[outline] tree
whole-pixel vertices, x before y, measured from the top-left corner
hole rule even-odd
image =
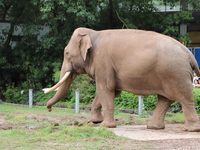
[[[40,13],[38,8],[31,3],[31,1],[28,1],[22,0],[20,4],[17,0],[7,0],[9,1],[5,1],[1,2],[0,8],[1,16],[0,20],[4,22],[8,22],[9,20],[10,26],[9,28],[2,31],[3,36],[1,37],[5,38],[1,40],[2,43],[0,49],[1,61],[0,59],[1,71],[0,75],[1,77],[1,84],[3,88],[7,85],[5,84],[11,85],[11,82],[12,84],[14,78],[19,77],[19,73],[21,69],[21,65],[23,64],[18,63],[21,59],[21,52],[16,50],[18,49],[17,45],[16,48],[12,48],[10,44],[13,37],[13,33],[16,29],[17,31],[16,25],[21,26],[29,26],[29,29],[34,27],[38,21],[37,17]],[[36,27],[33,32],[37,31]],[[26,34],[28,33],[24,33],[24,35]],[[24,54],[26,53],[25,51]]]
[[[6,89],[7,86],[10,87],[14,84],[15,87],[20,87],[25,81],[28,88],[40,89],[43,87],[49,86],[54,83],[54,74],[60,67],[62,60],[63,49],[66,45],[73,30],[79,26],[90,26],[96,23],[95,16],[97,10],[92,8],[96,7],[96,2],[85,1],[79,0],[78,1],[64,0],[59,1],[55,0],[29,0],[31,1],[22,0],[20,4],[17,0],[8,0],[0,3],[0,20],[5,22],[5,21],[10,23],[10,27],[2,32],[4,39],[1,40],[0,55],[1,55],[0,62],[1,69],[0,73],[0,77],[1,91]],[[13,37],[14,32],[19,25],[22,29],[21,38],[17,43],[15,47],[11,47],[10,43]],[[45,35],[42,39],[38,40],[39,31],[43,26],[49,27],[49,34]]]

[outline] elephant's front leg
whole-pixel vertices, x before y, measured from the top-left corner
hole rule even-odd
[[[170,100],[165,97],[158,95],[158,102],[155,110],[154,111],[151,121],[148,122],[147,127],[149,129],[164,129],[165,127],[164,120],[166,113],[167,112],[169,107],[173,101]]]
[[[90,122],[97,123],[101,123],[103,121],[103,117],[101,113],[101,110],[102,106],[101,108],[100,98],[99,100],[98,96],[97,94],[92,103],[91,111],[91,115],[92,114],[89,120],[87,121]]]
[[[114,119],[114,100],[115,94],[114,90],[112,91],[107,88],[108,87],[103,84],[97,84],[97,92],[99,100],[100,100],[103,111],[103,119],[104,117],[103,122],[99,125],[102,126],[110,128],[114,128],[116,127],[116,123]]]

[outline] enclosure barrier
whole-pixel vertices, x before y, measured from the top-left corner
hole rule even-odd
[[[76,99],[75,104],[75,111],[76,113],[80,113],[80,105],[79,107],[80,103],[80,90],[78,89],[76,89],[75,94]]]
[[[80,113],[80,91],[81,90],[77,89],[75,91],[75,113]],[[144,108],[143,97],[145,96],[138,96],[138,102],[139,100],[138,104],[139,102],[138,107],[138,114],[140,117],[143,113],[143,106]],[[29,108],[32,108],[33,102],[33,89],[29,89]]]
[[[138,102],[139,100],[138,109],[138,114],[140,117],[143,113],[143,107],[144,105],[143,100],[144,96],[138,96]]]
[[[32,108],[33,102],[33,89],[29,89],[29,108]]]

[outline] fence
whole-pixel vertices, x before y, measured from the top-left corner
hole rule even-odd
[[[75,113],[80,113],[80,105],[79,107],[80,101],[80,91],[78,88],[75,92],[76,101],[75,104]],[[143,96],[138,96],[138,104],[139,102],[138,109],[138,113],[140,117],[143,113],[144,105],[143,100]],[[33,94],[34,96],[33,92],[33,89],[29,89],[29,108],[32,108],[33,102]]]

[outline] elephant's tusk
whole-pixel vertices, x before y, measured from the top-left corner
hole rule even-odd
[[[58,90],[58,87],[62,85],[66,79],[67,79],[71,72],[66,72],[62,79],[55,85],[53,87],[49,88],[45,88],[43,89],[44,93],[47,93]]]
[[[45,88],[41,90],[45,91],[44,92],[44,93],[48,93],[48,91],[52,88]],[[59,87],[54,90],[52,91],[58,91]]]

